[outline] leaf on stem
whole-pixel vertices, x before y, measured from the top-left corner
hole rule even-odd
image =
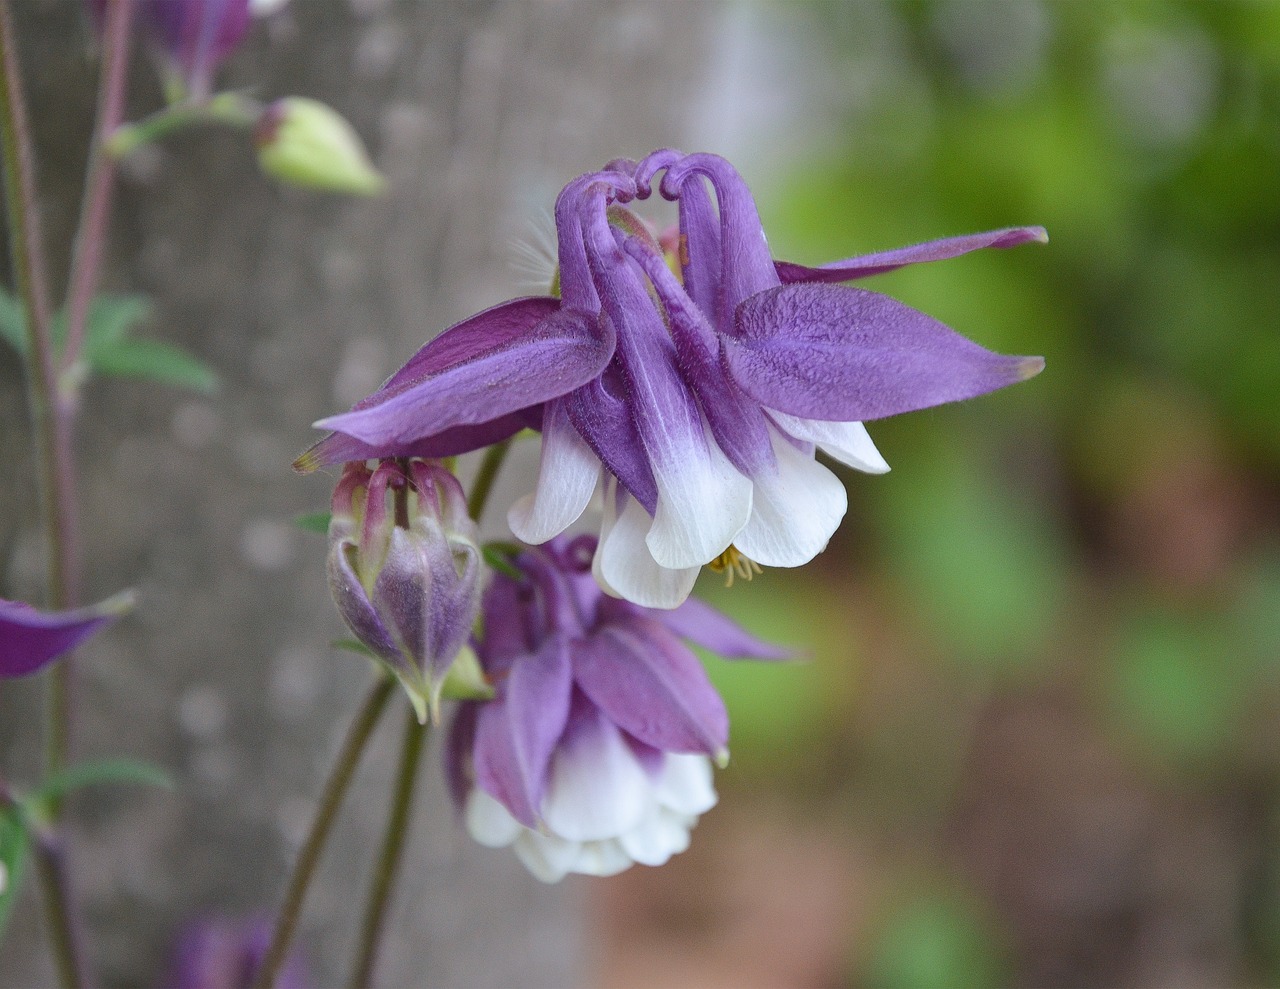
[[[0,811],[0,938],[2,938],[13,905],[21,888],[30,846],[30,837],[24,821],[18,808],[11,807]]]

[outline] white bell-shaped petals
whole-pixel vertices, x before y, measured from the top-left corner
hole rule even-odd
[[[515,841],[520,834],[522,826],[500,801],[477,787],[470,791],[465,808],[465,821],[468,831],[474,840],[487,847],[496,848],[505,847]]]
[[[716,443],[704,423],[702,436],[682,450],[682,456],[668,463],[653,463],[658,492],[656,511],[645,541],[654,560],[662,567],[677,570],[700,566],[718,557],[730,544],[749,518],[752,502],[752,482],[734,467]]]
[[[768,414],[784,432],[798,440],[813,443],[835,460],[859,471],[874,474],[883,474],[891,469],[874,444],[864,424],[860,422],[840,422],[806,419],[773,410],[766,410]]]
[[[601,471],[600,461],[569,421],[561,399],[547,403],[544,415],[538,482],[535,490],[513,504],[508,513],[508,524],[517,538],[529,544],[538,545],[561,533],[579,518],[590,502]]]
[[[799,449],[770,426],[770,434],[777,465],[776,471],[764,472],[754,478],[754,502],[750,519],[733,543],[742,554],[764,566],[795,567],[807,563],[823,550],[847,510],[847,494],[841,481],[809,453]]]
[[[604,486],[604,513],[600,538],[592,569],[599,584],[607,593],[646,607],[668,609],[676,607],[689,596],[700,570],[700,563],[676,570],[660,566],[650,553],[646,540],[651,524],[650,516],[635,499],[625,492],[618,492],[615,481],[607,476]]]
[[[551,761],[547,790],[542,803],[543,821],[550,832],[569,840],[584,842],[615,837],[638,825],[652,799],[650,781],[618,729],[594,706],[589,716],[583,716],[563,740]]]

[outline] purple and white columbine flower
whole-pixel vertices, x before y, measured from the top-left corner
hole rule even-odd
[[[417,460],[403,463],[388,459],[371,471],[363,462],[347,464],[334,492],[329,533],[328,575],[332,596],[343,619],[360,642],[399,679],[423,722],[430,711],[435,717],[446,675],[468,640],[480,606],[484,573],[476,525],[467,512],[465,497],[457,478],[439,464]]]
[[[583,536],[571,541],[559,536],[515,559],[521,578],[497,573],[484,599],[482,636],[476,647],[486,675],[496,686],[495,700],[460,704],[445,754],[450,787],[474,839],[493,848],[511,845],[534,876],[551,883],[571,872],[611,876],[637,862],[657,866],[688,846],[690,828],[715,802],[711,762],[727,759],[728,718],[721,700],[684,638],[728,657],[779,659],[788,653],[758,640],[695,598],[672,610],[657,611],[605,596],[590,574],[595,537]]]
[[[133,607],[132,592],[123,592],[93,606],[64,611],[44,612],[22,602],[0,599],[0,679],[25,676],[36,672],[63,654],[71,650]]]
[[[512,507],[508,520],[517,537],[536,545],[567,529],[601,490],[604,512],[594,574],[608,592],[649,607],[670,608],[685,600],[703,564],[795,567],[822,551],[847,509],[844,485],[815,458],[815,448],[856,469],[878,474],[888,469],[862,422],[976,396],[1037,374],[1042,359],[1002,356],[981,348],[930,317],[883,295],[837,283],[973,251],[1047,239],[1039,227],[1015,228],[938,241],[813,268],[772,260],[753,198],[740,175],[719,156],[662,150],[638,162],[623,159],[569,182],[556,204],[559,296],[515,299],[455,325],[422,348],[373,395],[315,425],[335,431],[297,461],[298,470],[373,456],[446,456],[478,448],[530,427],[542,430],[541,470],[535,492]],[[679,205],[679,232],[671,264],[658,241],[624,203],[647,198],[660,171],[660,194]]]

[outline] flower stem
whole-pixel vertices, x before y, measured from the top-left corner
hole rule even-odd
[[[66,989],[79,989],[87,985],[81,934],[73,919],[77,915],[72,908],[72,896],[63,847],[55,833],[43,830],[33,836],[36,865],[44,895],[46,921],[48,925],[52,952],[59,974],[59,984]]]
[[[508,438],[492,446],[487,450],[476,475],[468,501],[468,511],[472,518],[479,521],[500,468],[512,444],[512,439]]]
[[[105,142],[106,152],[118,160],[140,147],[196,124],[219,124],[243,130],[252,128],[260,117],[263,109],[260,104],[242,93],[225,92],[200,102],[188,100],[165,107],[137,122],[116,126]]]
[[[304,898],[328,838],[333,823],[364,749],[376,726],[394,687],[394,680],[386,674],[380,676],[367,695],[350,727],[322,792],[310,830],[298,854],[274,928],[271,943],[253,983],[253,989],[270,989],[274,984],[288,953],[301,911]]]
[[[123,119],[125,82],[127,77],[134,0],[109,0],[107,6],[96,124],[91,146],[78,229],[75,237],[67,300],[67,337],[61,365],[64,371],[78,360],[84,341],[88,310],[97,286],[115,177],[115,158],[107,151],[106,142]]]
[[[407,832],[420,759],[430,723],[420,723],[411,708],[407,714],[399,772],[386,828],[366,903],[355,962],[349,982],[350,989],[365,989],[372,984],[372,976],[386,915]]]

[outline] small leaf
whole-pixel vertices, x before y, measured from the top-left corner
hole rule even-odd
[[[524,575],[512,562],[513,557],[520,552],[519,546],[510,543],[495,542],[482,545],[482,556],[488,567],[516,580],[522,579]]]
[[[24,356],[27,350],[27,336],[24,307],[18,299],[6,289],[0,286],[0,336]]]
[[[92,365],[98,352],[126,338],[132,329],[152,316],[152,305],[147,297],[139,294],[99,295],[91,304],[86,319],[86,336],[85,347],[87,358]]]
[[[174,789],[174,783],[170,775],[159,767],[135,760],[119,758],[98,760],[73,766],[52,776],[29,798],[31,802],[55,802],[71,792],[89,785],[123,783],[155,786],[167,789]]]
[[[30,846],[29,834],[17,808],[0,811],[0,939],[2,939],[12,907],[20,891]]]
[[[305,531],[326,535],[328,531],[331,518],[331,512],[311,512],[297,515],[294,519],[294,524],[299,528]]]
[[[213,371],[195,358],[176,347],[161,341],[125,338],[96,348],[90,359],[94,370],[107,375],[142,378],[206,393],[216,391],[217,379]]]

